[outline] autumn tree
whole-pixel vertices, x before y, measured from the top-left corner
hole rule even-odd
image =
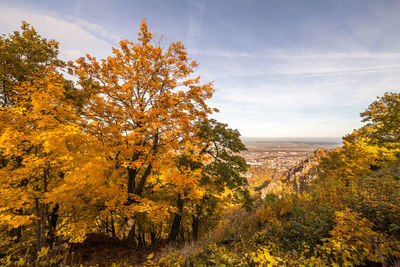
[[[343,146],[330,153],[329,157],[325,158],[322,162],[320,170],[330,176],[335,176],[339,179],[354,179],[362,175],[370,175],[378,169],[390,171],[395,174],[399,166],[398,162],[399,152],[399,145],[400,131],[399,133],[400,120],[399,116],[400,112],[400,94],[394,93],[385,93],[385,95],[372,103],[361,115],[363,118],[363,122],[368,122],[364,126],[343,137]]]
[[[343,146],[332,151],[321,162],[319,167],[320,178],[315,185],[315,195],[319,202],[329,202],[338,209],[348,208],[353,212],[358,213],[362,221],[369,225],[371,233],[367,239],[364,233],[354,233],[342,236],[342,232],[332,233],[332,239],[346,239],[350,240],[361,239],[368,248],[351,254],[349,248],[345,248],[347,244],[342,244],[340,255],[334,255],[352,261],[357,261],[361,262],[367,258],[372,261],[380,262],[384,265],[397,254],[400,237],[400,217],[398,216],[400,208],[399,183],[399,111],[400,95],[396,93],[387,93],[372,103],[361,115],[366,124],[362,127],[343,137]]]
[[[62,184],[65,189],[65,177],[73,173],[78,165],[84,170],[80,163],[87,162],[84,158],[95,140],[84,139],[89,137],[80,131],[80,123],[79,110],[86,97],[73,87],[72,83],[61,76],[60,71],[65,64],[58,58],[58,43],[53,40],[48,40],[39,35],[27,22],[23,22],[21,30],[0,38],[0,94],[0,143],[1,213],[2,218],[1,231],[4,249],[13,249],[18,246],[27,248],[31,241],[36,240],[37,251],[46,246],[53,246],[57,234],[61,229],[64,237],[69,237],[74,224],[64,215],[70,215],[64,211],[72,205],[82,206],[72,200],[76,199],[71,194],[67,197],[63,194],[54,193]],[[81,191],[75,190],[75,196]],[[36,235],[32,235],[35,229]]]
[[[214,90],[211,83],[202,84],[199,77],[192,76],[198,64],[189,57],[183,46],[180,42],[171,43],[167,48],[163,48],[161,40],[156,41],[152,33],[148,31],[146,22],[142,21],[137,43],[125,40],[120,42],[120,48],[113,48],[113,54],[105,59],[99,60],[89,55],[71,64],[70,72],[78,77],[82,89],[91,93],[91,99],[84,108],[83,115],[88,121],[86,127],[88,132],[101,140],[108,151],[108,159],[114,162],[115,171],[124,170],[115,182],[121,186],[115,194],[115,199],[108,202],[114,204],[113,210],[118,210],[129,220],[135,218],[139,211],[148,213],[152,209],[159,209],[162,202],[152,203],[148,193],[154,191],[154,187],[157,182],[157,176],[171,158],[171,152],[178,154],[189,142],[194,142],[190,135],[195,131],[197,122],[206,120],[212,109],[206,105],[205,100],[211,97]],[[135,222],[130,230],[129,239],[133,239],[135,228]]]
[[[74,113],[73,102],[65,97],[62,77],[52,69],[46,69],[40,78],[33,78],[28,82],[24,82],[13,88],[17,93],[14,97],[16,104],[10,107],[2,108],[0,112],[0,120],[8,122],[0,137],[0,149],[3,157],[8,161],[0,171],[1,196],[0,204],[1,210],[0,214],[2,226],[10,230],[21,226],[25,227],[24,232],[29,233],[34,228],[36,233],[37,250],[52,244],[54,240],[57,223],[59,203],[63,202],[51,202],[53,190],[63,183],[65,175],[77,166],[82,160],[83,150],[76,153],[78,149],[88,142],[77,123],[78,116]]]
[[[23,165],[26,159],[21,155],[24,153],[10,154],[12,149],[21,144],[9,136],[10,132],[15,131],[24,131],[25,121],[21,120],[18,129],[12,127],[17,126],[17,112],[22,113],[22,107],[26,107],[30,97],[28,94],[33,91],[25,89],[30,85],[37,83],[38,79],[45,77],[49,68],[58,68],[63,66],[63,62],[57,58],[58,54],[58,43],[53,40],[47,40],[38,34],[27,22],[22,22],[21,31],[16,31],[12,34],[0,36],[0,111],[1,115],[0,126],[0,134],[2,142],[0,150],[0,170],[2,183],[7,180],[7,175],[12,175],[8,172],[13,170],[13,173],[23,170]],[[23,229],[24,219],[31,211],[25,210],[27,204],[21,194],[9,195],[2,195],[2,211],[7,212],[11,212],[17,216],[5,217],[8,219],[3,221],[4,224],[8,224],[8,234],[3,237],[3,241],[13,237],[17,241],[21,241],[21,236]],[[20,183],[14,181],[8,180],[6,184],[11,185],[16,189],[23,191],[28,183],[28,174]],[[14,202],[6,202],[10,196],[16,199]],[[61,83],[64,87],[68,82],[62,78]],[[6,190],[7,186],[1,193],[10,192]],[[27,148],[19,147],[20,151]]]
[[[16,31],[12,34],[0,36],[0,106],[4,107],[12,105],[16,102],[15,97],[17,92],[15,92],[14,86],[21,82],[26,82],[30,81],[35,77],[42,75],[44,69],[48,66],[61,66],[64,64],[58,58],[58,43],[53,40],[48,40],[39,35],[33,27],[28,22],[23,22],[21,28],[22,31]]]

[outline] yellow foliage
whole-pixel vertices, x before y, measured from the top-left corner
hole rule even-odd
[[[373,262],[383,262],[386,257],[396,256],[400,256],[400,245],[397,240],[394,240],[390,237],[382,233],[377,232],[373,230],[374,225],[359,214],[348,209],[335,212],[335,225],[330,233],[331,237],[324,239],[323,245],[317,247],[314,253],[315,256],[308,258],[304,261],[307,264],[313,264],[317,262],[328,264],[335,264],[338,266],[351,266],[363,264],[366,260]]]

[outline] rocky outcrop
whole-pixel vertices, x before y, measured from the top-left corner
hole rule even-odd
[[[321,149],[316,150],[310,155],[306,159],[295,166],[290,168],[279,178],[271,181],[261,190],[261,194],[262,198],[268,193],[272,193],[280,195],[284,190],[289,190],[293,192],[298,192],[304,190],[307,186],[309,184],[316,179],[317,175],[316,172],[316,168],[320,159],[325,156],[329,149]]]
[[[326,155],[327,149],[316,149],[313,154],[309,155],[307,159],[301,162],[297,165],[291,168],[287,171],[286,176],[283,182],[284,182],[288,185],[290,185],[294,192],[298,192],[304,190],[307,186],[309,184],[316,179],[316,168],[318,164],[320,158]]]

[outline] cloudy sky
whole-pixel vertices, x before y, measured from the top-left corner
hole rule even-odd
[[[135,40],[141,19],[146,18],[151,31],[165,36],[168,41],[182,41],[194,58],[198,59],[200,66],[198,73],[202,75],[203,81],[214,81],[217,92],[209,104],[221,110],[215,117],[235,128],[239,129],[243,136],[252,137],[336,137],[344,135],[361,126],[359,115],[369,104],[386,91],[400,92],[400,1],[382,0],[227,0],[79,0],[71,1],[37,0],[33,1],[0,0],[0,33],[8,33],[18,29],[23,19],[29,22],[44,36],[60,41],[60,56],[68,61],[86,53],[105,58],[121,39]]]

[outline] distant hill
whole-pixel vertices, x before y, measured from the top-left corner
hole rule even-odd
[[[242,140],[244,144],[245,144],[249,151],[262,151],[277,150],[297,151],[304,150],[313,151],[318,148],[332,148],[337,147],[342,145],[342,141],[341,138],[335,137],[298,137],[284,138],[278,137],[274,138],[268,137],[243,137]]]
[[[343,143],[341,137],[241,137],[242,141],[246,143],[260,142],[262,143],[270,142],[277,143],[275,142],[282,143],[332,143],[339,144]]]

